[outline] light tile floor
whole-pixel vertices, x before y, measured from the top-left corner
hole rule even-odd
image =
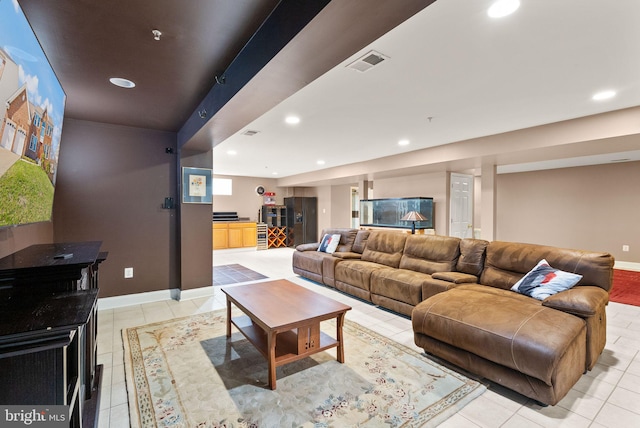
[[[607,309],[608,322],[607,345],[595,368],[582,377],[566,397],[556,406],[541,407],[526,398],[499,386],[490,384],[487,391],[441,425],[441,427],[503,427],[507,428],[546,427],[605,427],[616,428],[640,426],[640,307],[610,303]],[[98,362],[104,365],[103,384],[99,419],[100,427],[120,427],[129,426],[128,407],[123,360],[121,329],[167,319],[224,308],[225,300],[222,292],[212,286],[213,296],[179,301],[171,300],[99,311],[98,350]],[[213,265],[240,264],[274,279],[285,278],[350,305],[354,308],[347,313],[347,318],[415,349],[410,320],[355,299],[329,288],[317,285],[296,276],[291,269],[291,248],[281,248],[260,251],[252,250],[219,250],[213,252]]]

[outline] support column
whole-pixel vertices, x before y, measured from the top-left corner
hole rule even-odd
[[[496,196],[497,169],[495,164],[492,163],[482,164],[481,175],[481,238],[490,241],[495,240],[496,230],[496,205],[497,201]]]
[[[369,199],[369,189],[372,189],[372,182],[371,182],[367,180],[361,180],[358,185],[359,198],[360,200]]]
[[[180,171],[178,175],[180,218],[179,222],[180,226],[179,238],[180,242],[180,252],[179,256],[180,266],[180,291],[204,287],[212,285],[212,237],[211,233],[212,221],[212,204],[182,204],[182,180],[181,167],[212,168],[212,150],[205,152],[197,152],[180,149],[179,154],[179,163]]]

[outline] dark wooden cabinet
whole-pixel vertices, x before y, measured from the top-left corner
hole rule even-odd
[[[97,319],[98,267],[109,255],[100,251],[101,242],[46,244],[32,246],[0,259],[0,403],[24,405],[68,405],[70,410],[69,420],[72,427],[91,427],[97,425],[102,367],[97,365]]]

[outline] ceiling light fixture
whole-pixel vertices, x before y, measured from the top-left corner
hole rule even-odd
[[[159,41],[162,34],[162,32],[156,29],[155,28],[152,32],[154,40]]]
[[[410,141],[406,139],[403,139],[398,141],[398,145],[402,146],[406,146],[410,144]]]
[[[501,18],[509,15],[515,12],[519,8],[520,4],[520,0],[497,0],[490,6],[487,12],[488,16],[492,18]]]
[[[288,116],[285,118],[285,122],[288,124],[293,124],[291,125],[297,124],[300,122],[300,118],[292,115],[293,116]]]
[[[114,77],[113,77],[108,80],[113,84],[113,85],[124,88],[132,88],[136,86],[134,82],[130,80],[124,78]]]
[[[592,96],[592,99],[596,101],[600,101],[605,100],[612,98],[617,94],[614,90],[606,90],[597,93]]]
[[[226,152],[227,154],[232,156],[237,154],[238,153],[234,150],[229,150]]]
[[[323,160],[319,160],[315,163],[317,163],[317,165],[324,165],[325,163],[325,161]]]

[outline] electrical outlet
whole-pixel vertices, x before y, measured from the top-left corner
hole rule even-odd
[[[623,245],[622,247],[622,251],[625,252],[626,252],[630,251],[629,246],[630,245]]]
[[[131,267],[124,269],[124,278],[133,278],[133,268]]]

